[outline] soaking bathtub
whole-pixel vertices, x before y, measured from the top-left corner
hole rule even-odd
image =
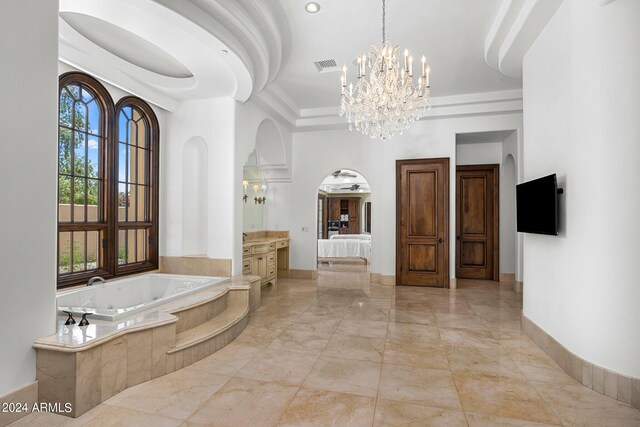
[[[62,292],[57,295],[57,308],[59,314],[64,314],[63,311],[68,311],[76,315],[91,313],[90,319],[95,319],[113,321],[167,302],[174,299],[208,288],[219,286],[221,294],[227,289],[223,284],[229,281],[229,277],[212,277],[151,273],[128,278],[110,281],[104,284],[97,284],[70,291]]]

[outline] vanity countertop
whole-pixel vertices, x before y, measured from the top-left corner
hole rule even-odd
[[[281,242],[282,241],[289,241],[290,239],[288,231],[258,231],[256,232],[247,232],[246,234],[247,236],[243,242],[243,247],[248,247],[256,245]]]

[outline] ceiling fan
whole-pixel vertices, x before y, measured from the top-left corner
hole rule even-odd
[[[337,170],[333,172],[332,175],[334,178],[343,177],[348,177],[353,178],[357,177],[357,175],[347,171]]]
[[[354,184],[348,187],[340,187],[341,190],[346,190],[355,191],[359,189],[360,187],[360,185],[358,184]]]

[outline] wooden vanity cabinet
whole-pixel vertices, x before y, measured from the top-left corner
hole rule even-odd
[[[277,276],[276,273],[276,251],[277,249],[275,241],[264,243],[246,244],[243,248],[243,274],[260,276],[261,280],[261,285],[271,284],[276,285]]]

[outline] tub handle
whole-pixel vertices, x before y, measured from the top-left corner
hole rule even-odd
[[[68,318],[65,323],[65,325],[69,325],[77,323],[76,322],[72,315],[72,313],[68,311],[62,311],[67,314],[68,314]]]
[[[89,325],[89,321],[87,320],[86,316],[94,314],[92,313],[84,313],[83,315],[82,313],[82,318],[79,324],[79,326],[85,326]]]

